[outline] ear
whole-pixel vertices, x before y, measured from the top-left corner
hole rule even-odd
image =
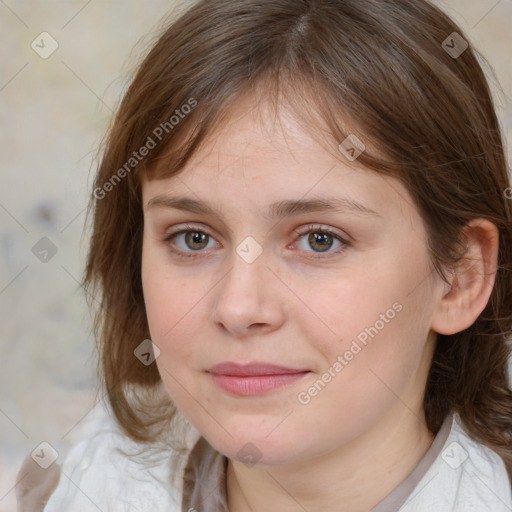
[[[498,228],[491,221],[480,219],[474,219],[464,226],[463,231],[466,237],[466,252],[454,270],[452,276],[450,286],[446,285],[443,295],[434,314],[431,329],[438,333],[446,335],[454,334],[471,326],[476,320],[487,304],[494,285],[498,262],[499,234]]]

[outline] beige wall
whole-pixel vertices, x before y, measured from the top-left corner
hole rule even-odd
[[[90,323],[78,281],[81,277],[86,244],[80,244],[92,157],[123,86],[123,77],[147,40],[138,41],[153,30],[168,9],[169,0],[136,1],[132,0],[90,1],[6,0],[0,3],[0,29],[3,45],[0,67],[0,120],[2,128],[0,167],[0,305],[1,317],[0,346],[2,350],[0,381],[0,512],[14,509],[13,478],[21,458],[44,439],[62,451],[79,436],[83,418],[93,405],[94,364]],[[511,138],[512,118],[511,34],[512,0],[444,0],[440,4],[462,24],[476,46],[483,52],[494,67],[505,93],[500,99],[499,113],[509,142]],[[48,31],[60,46],[47,60],[39,57],[31,47],[31,42],[43,31]],[[45,235],[56,245],[57,253],[46,263],[40,262],[30,250]],[[139,41],[135,54],[129,53]]]

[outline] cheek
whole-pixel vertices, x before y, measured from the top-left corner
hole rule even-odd
[[[190,395],[197,396],[199,391],[193,370],[201,368],[196,356],[200,349],[199,343],[200,337],[199,332],[203,323],[197,317],[201,310],[201,303],[197,304],[197,300],[187,284],[179,280],[152,276],[147,272],[143,285],[147,317],[151,339],[160,350],[160,355],[155,361],[166,390],[176,406],[186,415],[190,412]]]
[[[301,286],[294,289],[297,295],[304,298],[304,302],[311,311],[305,311],[301,302],[302,313],[297,309],[296,314],[311,340],[315,340],[321,352],[330,354],[330,358],[350,349],[351,340],[359,339],[362,343],[371,339],[370,332],[375,334],[375,324],[378,332],[389,330],[389,326],[401,313],[396,311],[401,308],[399,302],[400,295],[397,291],[398,280],[389,278],[389,268],[386,272],[381,266],[362,265],[360,271],[340,272],[312,287],[310,282],[304,281]]]
[[[330,281],[319,288],[318,293],[314,293],[314,287],[298,291],[306,296],[317,316],[308,315],[307,329],[311,340],[316,340],[317,349],[324,354],[325,365],[333,365],[339,356],[343,356],[343,372],[346,378],[352,380],[361,378],[362,373],[368,373],[370,368],[383,371],[386,377],[393,380],[413,371],[420,363],[429,328],[429,316],[431,312],[428,296],[428,286],[426,282],[411,293],[421,276],[428,275],[428,258],[420,250],[415,258],[406,259],[395,254],[381,255],[377,262],[366,261],[359,271],[337,275]]]
[[[154,247],[154,242],[145,238],[143,244],[141,274],[142,285],[147,318],[151,334],[155,343],[171,337],[181,318],[185,318],[192,308],[194,299],[193,280],[188,280],[174,272],[165,257],[166,251]]]
[[[150,251],[143,251],[143,257],[141,273],[144,298],[146,313],[151,339],[158,347],[161,353],[157,361],[157,365],[164,364],[171,372],[171,362],[182,360],[191,349],[190,343],[179,342],[185,335],[182,330],[187,326],[188,319],[193,313],[193,294],[186,282],[171,275],[164,265],[156,261]],[[165,374],[161,371],[162,379],[166,380]]]
[[[160,348],[163,359],[170,361],[186,358],[194,352],[196,342],[200,340],[199,333],[204,322],[197,317],[201,314],[202,307],[196,296],[185,282],[182,287],[176,279],[169,280],[159,279],[146,281],[144,288],[144,293],[148,323],[152,341]]]

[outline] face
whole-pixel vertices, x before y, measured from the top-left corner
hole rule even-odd
[[[398,181],[357,166],[340,153],[338,158],[318,144],[291,114],[282,112],[278,123],[261,103],[256,109],[250,97],[236,103],[229,121],[193,158],[178,176],[143,182],[144,222],[142,281],[152,342],[161,350],[156,362],[168,393],[180,411],[217,450],[232,459],[243,459],[252,450],[261,463],[280,464],[317,457],[349,444],[406,414],[422,415],[422,398],[435,340],[430,325],[442,289],[429,262],[424,225],[407,192]],[[233,371],[219,369],[221,375],[212,373],[212,367],[226,362],[271,364],[291,370],[268,377],[268,369],[252,368],[258,376],[233,376]],[[286,201],[311,202],[308,209],[299,203],[274,204]],[[332,208],[319,208],[321,201],[336,203]],[[208,206],[211,212],[201,211],[193,201]]]

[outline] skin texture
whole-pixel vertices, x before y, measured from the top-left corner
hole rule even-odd
[[[337,158],[320,146],[294,116],[283,110],[277,122],[263,103],[246,96],[233,105],[229,122],[201,148],[178,176],[143,182],[144,224],[142,280],[152,341],[162,350],[156,362],[168,392],[179,409],[215,449],[230,458],[227,482],[229,510],[238,512],[253,511],[340,510],[367,511],[388,495],[413,469],[432,443],[433,435],[426,426],[421,403],[438,331],[449,335],[470,326],[487,303],[496,263],[497,232],[493,225],[481,219],[467,230],[475,239],[468,245],[472,260],[453,275],[453,289],[436,274],[429,259],[423,221],[402,183],[357,166],[341,155]],[[227,361],[247,362],[262,361],[311,371],[297,382],[261,396],[236,397],[216,387],[207,371],[214,364]],[[308,199],[334,196],[364,203],[375,215],[351,211],[304,213],[279,220],[265,217],[269,203],[285,199]],[[298,394],[307,390],[352,347],[352,342],[390,310],[395,303],[395,315],[355,354],[307,404],[298,402]],[[220,217],[161,207],[147,208],[148,201],[162,195],[185,196],[210,203]],[[237,253],[236,248],[250,235],[264,251],[250,264]],[[307,235],[329,227],[349,244],[328,237],[325,253]],[[202,246],[180,235],[165,242],[169,234],[188,228],[208,234]],[[257,448],[257,465],[245,464],[241,460],[249,442]],[[171,252],[171,248],[194,256],[186,258]]]

